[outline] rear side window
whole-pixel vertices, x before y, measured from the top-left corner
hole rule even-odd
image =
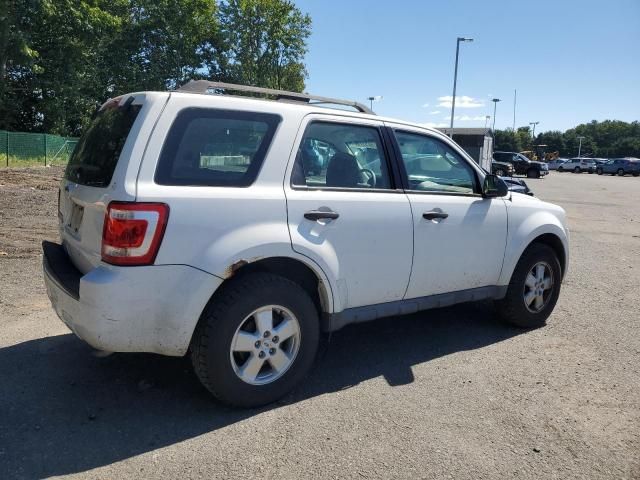
[[[141,108],[141,105],[133,105],[129,102],[122,106],[118,106],[117,102],[111,102],[100,111],[88,127],[73,152],[70,159],[65,172],[65,178],[79,184],[98,187],[106,187],[110,184],[114,171],[127,138]]]
[[[249,186],[256,178],[280,120],[279,115],[249,112],[196,108],[188,108],[179,113],[170,129],[168,136],[163,146],[155,176],[156,184],[167,185],[215,186],[242,187]]]

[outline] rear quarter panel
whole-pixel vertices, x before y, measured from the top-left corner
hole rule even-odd
[[[329,312],[332,307],[331,285],[321,268],[309,259],[293,251],[287,225],[287,210],[283,181],[292,146],[304,112],[288,105],[279,104],[219,96],[179,94],[173,93],[151,137],[138,178],[138,201],[163,202],[169,204],[170,212],[165,235],[155,263],[159,265],[182,264],[191,266],[225,279],[233,275],[235,267],[265,258],[286,257],[297,259],[309,266],[320,278],[329,292]],[[193,106],[280,114],[281,119],[260,171],[254,183],[248,187],[177,186],[158,185],[153,181],[163,142],[179,110]]]

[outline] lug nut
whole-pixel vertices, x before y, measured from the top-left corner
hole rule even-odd
[[[259,352],[258,357],[262,359],[263,358],[265,357],[265,353],[266,352],[263,351]]]
[[[278,343],[279,339],[279,337],[278,336],[274,336],[272,339],[273,343]]]
[[[270,332],[269,331],[265,331],[263,335],[266,339],[267,338],[270,336]]]
[[[276,353],[276,349],[274,348],[270,348],[269,351],[270,355],[274,355]]]
[[[261,344],[262,343],[258,340],[259,341],[256,341],[254,345],[256,349],[257,348],[260,348]]]

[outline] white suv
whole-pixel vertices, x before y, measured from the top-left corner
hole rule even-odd
[[[300,94],[198,81],[173,92],[141,92],[106,101],[80,141],[67,168],[59,194],[60,245],[44,241],[44,275],[48,294],[59,317],[76,335],[97,349],[114,352],[152,352],[176,357],[190,353],[196,373],[204,385],[221,401],[238,406],[258,406],[278,399],[302,379],[312,366],[321,332],[335,331],[348,324],[481,299],[495,299],[499,316],[518,327],[542,326],[555,306],[568,262],[568,235],[563,208],[508,190],[500,179],[483,171],[460,147],[438,131],[402,121],[379,118],[361,104]],[[254,97],[231,96],[249,90]],[[343,108],[325,108],[330,102]]]

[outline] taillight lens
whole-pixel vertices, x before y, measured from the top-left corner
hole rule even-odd
[[[160,203],[138,203],[112,202],[108,205],[104,223],[102,241],[102,260],[108,263],[116,265],[149,265],[153,263],[158,252],[167,223],[169,212],[168,205]]]

